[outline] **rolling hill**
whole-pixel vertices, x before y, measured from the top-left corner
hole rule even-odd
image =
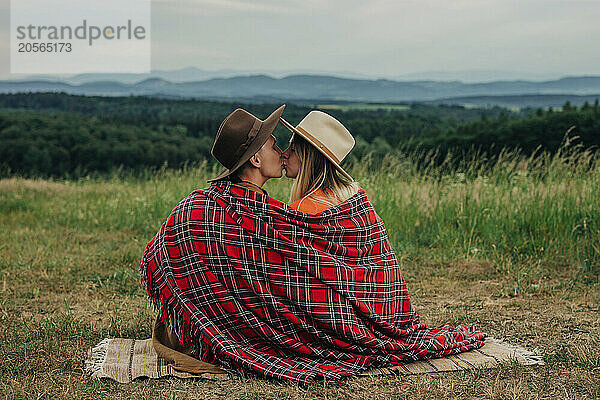
[[[556,80],[539,82],[529,81],[500,81],[481,83],[465,83],[457,81],[408,81],[353,79],[319,75],[293,75],[282,78],[276,78],[265,75],[253,75],[185,82],[173,82],[159,78],[151,78],[135,83],[125,83],[109,80],[98,81],[75,84],[59,81],[42,80],[0,81],[0,93],[35,92],[64,92],[70,94],[116,96],[138,95],[219,100],[251,101],[280,100],[301,102],[309,100],[323,102],[349,101],[360,102],[443,102],[449,104],[463,104],[487,102],[491,104],[512,104],[516,106],[556,106],[557,96],[574,104],[600,97],[600,77],[568,77]]]

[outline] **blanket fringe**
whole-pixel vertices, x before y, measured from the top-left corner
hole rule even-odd
[[[154,311],[158,313],[159,320],[168,327],[177,337],[181,346],[192,349],[202,348],[201,342],[192,340],[195,337],[199,337],[200,332],[200,328],[192,326],[190,318],[180,304],[178,303],[175,295],[165,299],[160,289],[161,286],[155,282],[156,278],[166,283],[166,278],[162,277],[154,277],[155,281],[149,275],[149,271],[144,266],[144,257],[140,269],[141,282],[144,286],[151,301]],[[206,362],[215,362],[212,359]],[[148,246],[155,240],[154,238]]]
[[[503,346],[507,348],[516,353],[525,359],[527,365],[545,365],[542,355],[535,354],[534,352],[526,349],[520,346],[509,343],[501,339],[496,338],[492,337],[488,337],[485,341],[487,343],[495,343]]]
[[[88,357],[85,362],[85,371],[95,378],[101,378],[106,376],[104,372],[104,365],[106,361],[107,354],[109,345],[112,339],[107,338],[104,339],[94,347],[88,351]]]

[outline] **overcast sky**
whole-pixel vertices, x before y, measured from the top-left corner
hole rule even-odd
[[[284,70],[307,70],[357,73],[375,77],[384,76],[390,77],[425,71],[504,70],[571,75],[600,75],[600,1],[564,0],[374,0],[368,1],[346,0],[154,0],[152,4],[152,69],[174,69],[193,66],[206,70],[226,69],[263,71]],[[0,0],[0,49],[2,61],[0,75],[8,73],[10,0]]]

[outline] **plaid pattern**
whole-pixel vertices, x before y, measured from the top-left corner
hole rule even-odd
[[[344,203],[317,215],[301,213],[270,197],[224,182],[217,182],[207,189],[193,192],[178,204],[147,247],[141,263],[141,274],[150,296],[160,311],[160,318],[170,326],[184,345],[193,348],[196,356],[203,361],[264,376],[306,383],[317,379],[337,384],[346,376],[358,374],[369,368],[398,365],[404,361],[446,356],[482,347],[486,334],[462,325],[428,329],[411,307],[408,291],[382,221],[376,213],[363,190]]]

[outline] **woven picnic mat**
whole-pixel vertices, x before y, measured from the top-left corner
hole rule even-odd
[[[229,379],[229,374],[217,374],[211,373],[193,374],[176,370],[163,359],[158,357],[152,345],[152,339],[140,340],[117,338],[103,340],[95,347],[89,350],[85,368],[87,372],[96,378],[109,378],[122,383],[128,383],[139,377],[156,378],[171,376],[182,378],[199,378],[215,380]],[[519,346],[511,345],[500,340],[488,337],[483,348],[443,358],[409,362],[398,366],[372,369],[365,372],[360,376],[377,375],[394,375],[428,373],[473,369],[478,368],[491,368],[505,362],[516,362],[523,365],[543,364],[542,357]]]
[[[522,365],[527,365],[544,364],[542,356],[536,354],[522,347],[509,344],[501,340],[490,337],[487,337],[483,347],[463,353],[441,358],[408,362],[394,367],[370,369],[361,374],[362,376],[387,374],[392,375],[430,373],[483,368],[492,368],[502,363],[515,362]]]

